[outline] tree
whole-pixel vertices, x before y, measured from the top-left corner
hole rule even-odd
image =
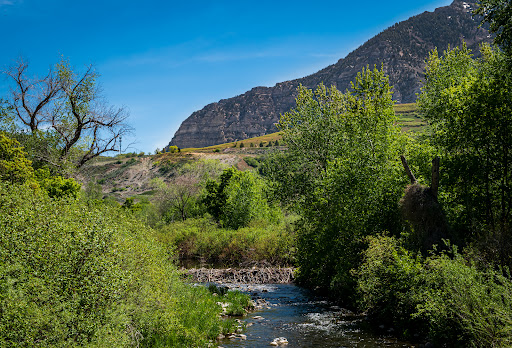
[[[230,179],[228,184],[224,190],[226,198],[225,204],[222,208],[222,212],[221,219],[224,226],[235,229],[247,226],[251,221],[259,219],[268,219],[272,220],[272,211],[266,198],[265,187],[265,183],[253,171],[237,171]]]
[[[299,281],[307,285],[331,290],[345,300],[353,295],[354,281],[349,271],[358,264],[364,236],[387,230],[394,233],[399,230],[398,202],[404,185],[399,159],[403,137],[395,123],[396,119],[388,80],[382,70],[365,68],[359,73],[350,90],[345,93],[321,85],[314,91],[300,86],[295,108],[281,116],[278,127],[288,148],[282,153],[272,154],[262,171],[278,183],[277,191],[281,191],[284,197],[295,206],[302,217],[298,234],[298,247]]]
[[[167,152],[173,153],[177,153],[179,149],[177,146],[170,146],[167,148]]]
[[[426,81],[418,101],[419,108],[432,127],[432,141],[440,153],[444,174],[441,179],[441,186],[444,192],[440,197],[447,208],[450,221],[455,229],[467,240],[472,236],[485,240],[488,248],[487,255],[503,264],[512,265],[509,251],[512,246],[510,242],[512,235],[510,224],[512,216],[512,196],[510,187],[512,182],[512,83],[512,74],[506,63],[506,55],[498,49],[486,45],[481,48],[482,58],[473,59],[470,51],[465,47],[448,50],[441,57],[436,50],[429,55],[426,71]]]
[[[202,200],[206,207],[207,211],[216,221],[220,221],[223,213],[223,209],[226,203],[227,197],[225,190],[229,183],[231,178],[236,174],[237,170],[232,167],[225,169],[220,176],[218,181],[212,179],[208,179],[205,184],[205,195]]]
[[[187,175],[183,175],[174,179],[172,183],[168,185],[165,194],[168,206],[171,213],[177,213],[182,221],[186,220],[188,216],[188,212],[191,210],[191,206],[195,203],[196,199],[195,199],[199,191],[199,186],[197,180],[191,176]]]
[[[205,188],[206,193],[203,200],[207,210],[214,218],[218,222],[224,226],[235,229],[246,226],[252,221],[258,219],[267,219],[274,220],[278,215],[277,211],[272,209],[269,205],[266,195],[267,188],[264,181],[256,174],[251,171],[240,171],[232,167],[224,170],[220,176],[218,181],[212,180],[207,180]]]
[[[8,103],[14,114],[19,128],[18,137],[26,146],[35,160],[48,164],[60,171],[64,170],[67,165],[78,169],[92,159],[109,151],[118,151],[120,138],[131,131],[126,122],[129,113],[123,108],[116,108],[108,105],[102,96],[97,81],[99,75],[90,65],[82,74],[72,70],[68,61],[62,60],[50,69],[46,76],[33,78],[28,75],[28,64],[21,59],[5,72],[13,84]]]
[[[483,16],[483,23],[486,22],[490,24],[490,31],[496,34],[494,42],[498,45],[510,56],[512,55],[512,2],[509,0],[480,0],[474,13]]]
[[[9,134],[14,133],[16,128],[15,123],[15,117],[13,113],[11,108],[6,100],[0,98],[0,130]]]

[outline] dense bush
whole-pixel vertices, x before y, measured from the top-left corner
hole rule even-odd
[[[80,194],[81,190],[81,184],[75,180],[71,178],[64,178],[58,175],[52,176],[47,168],[41,168],[35,171],[36,176],[41,188],[43,188],[51,198],[69,197],[78,198]]]
[[[203,345],[229,323],[224,323],[217,317],[221,309],[205,288],[192,288],[182,283],[174,266],[169,261],[173,251],[152,237],[153,232],[118,208],[90,202],[57,198],[51,199],[43,194],[36,194],[29,188],[0,183],[0,317],[0,346],[129,346],[133,345],[187,347]]]
[[[18,141],[11,139],[4,134],[0,133],[0,180],[7,181],[14,183],[30,183],[36,186],[35,179],[34,170],[31,165],[31,161],[26,158],[26,153]]]
[[[430,256],[425,259],[415,256],[401,246],[397,240],[391,237],[374,237],[369,239],[369,247],[364,254],[364,261],[355,273],[358,278],[358,290],[361,297],[362,308],[368,310],[374,318],[394,325],[405,335],[420,334],[439,344],[462,347],[509,347],[512,343],[512,282],[500,272],[489,269],[479,269],[467,261],[453,247],[450,252]]]
[[[260,164],[258,160],[254,157],[252,157],[246,156],[248,157],[244,157],[244,161],[249,165],[255,168],[257,168]]]
[[[246,262],[255,261],[267,261],[273,264],[284,265],[289,265],[294,262],[295,250],[295,241],[290,222],[282,222],[278,224],[274,224],[261,220],[252,222],[246,227],[237,230],[222,228],[209,218],[188,219],[182,222],[176,222],[159,228],[158,238],[163,242],[170,245],[175,245],[180,257],[186,259],[201,259],[208,262],[235,265]]]

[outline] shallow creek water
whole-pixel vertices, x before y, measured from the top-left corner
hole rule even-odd
[[[249,294],[255,299],[264,299],[268,304],[262,309],[250,313],[242,320],[249,325],[243,333],[247,336],[247,340],[235,339],[223,339],[216,344],[222,347],[269,347],[272,340],[279,337],[285,337],[290,344],[281,347],[366,347],[370,348],[379,347],[415,347],[410,343],[398,341],[390,336],[376,335],[369,330],[363,317],[358,316],[329,302],[324,298],[316,296],[307,290],[292,284],[260,285],[252,285],[229,285],[230,288],[239,290]]]

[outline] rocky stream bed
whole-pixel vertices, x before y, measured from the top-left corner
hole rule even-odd
[[[308,290],[293,284],[293,268],[257,267],[241,269],[232,268],[224,269],[209,269],[203,267],[183,270],[193,281],[227,287],[233,290],[238,290],[250,295],[255,305],[255,309],[239,319],[239,332],[224,336],[220,336],[216,343],[215,347],[237,347],[251,348],[271,346],[288,347],[364,347],[368,348],[385,347],[420,347],[409,342],[401,341],[393,337],[393,328],[381,325],[378,332],[374,332],[370,327],[364,315],[347,310]]]

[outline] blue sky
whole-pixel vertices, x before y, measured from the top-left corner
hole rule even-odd
[[[416,14],[450,4],[452,0],[322,1],[168,1],[145,1],[93,0],[86,1],[40,0],[0,0],[0,31],[1,35],[0,70],[4,70],[21,56],[29,60],[32,74],[43,74],[64,55],[78,71],[88,64],[93,64],[101,75],[100,81],[109,104],[126,107],[130,112],[130,122],[135,130],[131,151],[152,152],[167,145],[183,120],[206,104],[241,94],[255,86],[272,86],[279,82],[309,75],[339,60],[373,36],[395,23]],[[8,93],[8,80],[2,77],[0,81],[0,98]]]

